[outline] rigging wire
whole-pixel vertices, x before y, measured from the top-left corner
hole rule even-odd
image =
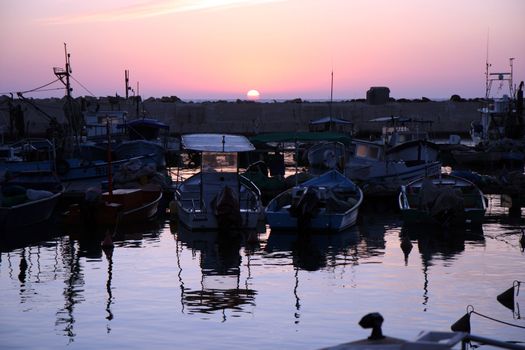
[[[55,79],[55,80],[49,83],[43,85],[36,88],[24,91],[20,91],[4,92],[0,92],[1,95],[12,94],[16,93],[20,93],[24,94],[25,93],[41,91],[46,91],[44,90],[40,90],[42,89],[60,80],[61,79]]]
[[[97,97],[94,94],[81,83],[71,75],[69,76],[77,83],[93,97]]]

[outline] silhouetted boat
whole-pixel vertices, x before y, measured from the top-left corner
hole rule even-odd
[[[398,202],[405,224],[429,224],[441,226],[472,225],[481,225],[483,221],[486,209],[486,200],[481,190],[473,183],[466,179],[446,174],[441,174],[437,176],[427,177],[421,178],[401,187]]]
[[[362,190],[349,179],[337,171],[333,170],[302,183],[280,194],[270,201],[265,211],[267,221],[272,230],[294,230],[302,227],[306,229],[317,230],[340,231],[355,224],[363,197]]]
[[[30,171],[11,174],[9,179],[6,179],[1,185],[0,227],[2,234],[9,230],[40,223],[50,218],[60,198],[64,192],[64,186],[60,183],[59,179],[50,172],[42,171]]]
[[[162,197],[162,191],[159,189],[155,190],[137,189],[118,189],[111,192],[105,192],[99,195],[95,192],[91,195],[87,195],[85,200],[81,203],[71,205],[69,209],[65,214],[65,223],[73,225],[85,225],[89,226],[98,225],[127,225],[144,222],[150,220],[157,214],[159,203]]]

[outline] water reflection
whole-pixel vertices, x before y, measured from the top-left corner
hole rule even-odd
[[[61,331],[69,338],[69,342],[73,342],[76,335],[74,328],[75,322],[74,311],[76,306],[84,300],[83,294],[85,281],[84,280],[83,269],[80,262],[81,256],[85,254],[92,254],[90,249],[78,249],[75,242],[68,239],[64,239],[60,243],[62,262],[65,271],[64,278],[64,289],[62,293],[64,300],[64,307],[59,310],[56,314],[56,321],[55,326],[60,328]],[[98,257],[98,252],[94,254]]]
[[[22,248],[2,246],[8,251],[0,255],[3,260],[7,256],[7,266],[9,270],[9,278],[18,282],[19,288],[20,304],[27,304],[30,309],[41,302],[40,298],[48,293],[45,289],[55,281],[63,281],[59,293],[59,301],[61,305],[55,313],[54,326],[57,333],[67,337],[69,343],[74,342],[77,334],[75,312],[86,299],[91,286],[87,286],[85,272],[98,269],[97,265],[106,262],[107,266],[105,281],[106,290],[104,303],[105,311],[104,317],[109,322],[106,326],[108,334],[111,330],[110,323],[115,317],[112,307],[115,301],[114,289],[112,285],[114,260],[113,255],[113,250],[103,249],[97,232],[79,229],[75,231],[70,229],[67,235],[58,236],[51,234],[58,231],[47,231],[47,226],[43,226],[41,234],[35,236],[42,237],[50,235],[55,239],[32,244],[25,240]],[[119,230],[114,238],[116,248],[142,247],[145,240],[158,240],[162,226],[159,222],[151,222],[144,225],[140,225],[124,230]],[[41,254],[44,259],[41,263]]]
[[[342,264],[352,264],[356,262],[358,253],[357,245],[360,238],[359,228],[355,226],[342,232],[333,234],[315,233],[304,235],[293,232],[288,232],[272,231],[270,234],[264,249],[265,257],[270,259],[275,258],[290,257],[294,267],[308,271],[315,271],[323,268],[332,267]]]
[[[109,321],[113,320],[114,316],[111,307],[113,303],[112,284],[113,270],[113,253],[114,247],[104,247],[103,250],[105,256],[108,263],[107,273],[106,288],[107,295],[106,308],[107,315],[106,318]],[[107,326],[106,324],[107,333],[111,333],[111,328],[108,322]]]
[[[63,232],[58,228],[55,220],[49,220],[41,223],[22,227],[0,234],[0,252],[7,252],[36,244],[41,241],[50,240],[62,236]]]
[[[421,258],[422,273],[424,277],[422,301],[423,311],[426,312],[429,301],[429,285],[430,267],[434,264],[433,259],[438,258],[443,261],[450,262],[456,259],[456,256],[464,252],[466,241],[470,244],[484,244],[484,237],[482,227],[468,228],[451,228],[447,229],[435,228],[428,226],[403,226],[399,235],[400,239],[400,247],[404,254],[404,259],[405,265],[408,265],[409,256],[413,247],[412,241],[416,242]]]
[[[216,232],[195,232],[189,231],[183,227],[179,227],[175,233],[177,244],[182,243],[186,248],[191,250],[193,257],[199,252],[199,266],[201,270],[200,288],[192,289],[183,282],[182,273],[185,267],[181,263],[179,255],[182,251],[178,245],[177,250],[179,269],[179,278],[181,285],[181,303],[183,312],[187,311],[190,314],[213,314],[217,312],[221,312],[223,322],[227,320],[226,310],[232,311],[235,317],[246,312],[246,306],[255,306],[256,291],[250,288],[247,280],[243,287],[241,283],[241,267],[242,259],[240,251],[248,236],[240,234],[229,235]],[[247,253],[247,260],[248,278],[251,278],[250,267],[250,255]]]
[[[299,325],[301,316],[300,275],[300,271],[315,271],[323,269],[332,270],[339,266],[344,266],[348,265],[352,266],[357,264],[359,252],[358,246],[360,239],[359,227],[355,226],[344,231],[332,234],[322,233],[311,233],[305,234],[293,232],[271,231],[263,251],[264,258],[271,264],[272,259],[276,265],[292,263],[294,280],[293,293],[295,302],[294,323]]]

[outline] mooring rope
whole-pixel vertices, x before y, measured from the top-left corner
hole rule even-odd
[[[518,328],[525,329],[525,326],[522,326],[510,323],[500,320],[494,318],[480,313],[475,311],[473,306],[472,305],[468,305],[467,308],[467,312],[470,316],[470,314],[475,314],[477,315],[496,322],[510,326],[516,327]],[[469,308],[471,308],[470,312],[469,309]]]

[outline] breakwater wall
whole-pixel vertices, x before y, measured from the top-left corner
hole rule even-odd
[[[430,131],[437,135],[444,136],[451,134],[467,134],[471,121],[480,119],[478,109],[482,106],[482,102],[477,100],[463,101],[410,101],[404,102],[394,101],[381,105],[371,105],[363,101],[335,102],[254,102],[248,101],[226,102],[227,101],[197,103],[164,101],[159,99],[150,99],[143,101],[141,108],[147,117],[156,118],[170,126],[171,133],[177,134],[199,132],[213,132],[236,133],[249,135],[259,133],[285,131],[307,131],[309,122],[328,115],[353,121],[355,130],[361,135],[380,133],[382,127],[380,123],[368,122],[372,118],[391,116],[400,116],[433,122]],[[27,102],[15,99],[11,104],[22,106],[27,127],[29,134],[36,135],[45,132],[49,120],[43,115],[42,111],[56,118],[60,122],[65,122],[64,111],[65,99],[32,99],[31,102],[41,110],[40,112]],[[131,100],[121,99],[117,102],[109,98],[75,99],[82,110],[128,110],[131,120],[137,117],[136,103]],[[0,103],[0,126],[6,134],[9,127],[9,110],[4,98]]]

